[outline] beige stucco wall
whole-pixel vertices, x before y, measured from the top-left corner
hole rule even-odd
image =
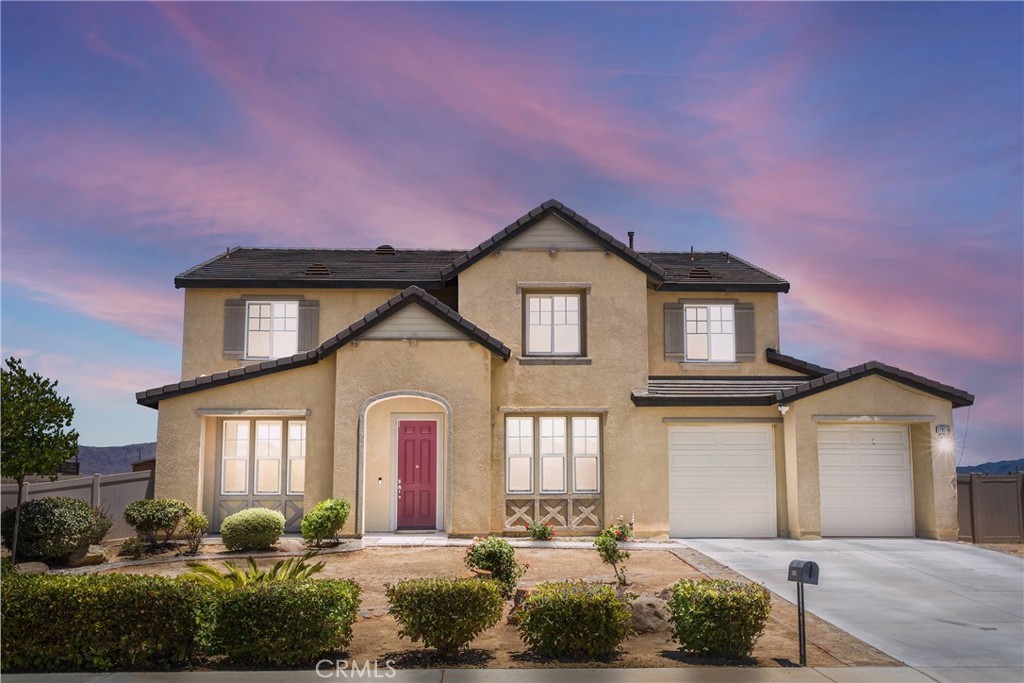
[[[198,416],[196,410],[268,410],[273,409],[308,410],[305,506],[307,510],[318,501],[330,497],[333,465],[335,361],[331,356],[317,364],[209,389],[161,401],[159,410],[155,496],[183,499],[194,507],[201,507],[213,521],[214,474],[218,452],[216,418]]]
[[[822,417],[846,416],[862,421],[872,418],[882,418],[879,422],[910,425],[913,488],[916,532],[918,536],[954,541],[957,535],[956,480],[953,453],[939,450],[934,428],[938,423],[952,426],[952,408],[949,402],[881,377],[870,376],[792,403],[785,419],[788,510],[790,536],[812,540],[821,536],[820,491],[817,450],[817,429],[819,424],[830,423]],[[923,420],[906,418],[927,417]]]
[[[445,486],[451,512],[445,514],[445,525],[450,534],[469,535],[486,532],[489,526],[490,492],[490,397],[492,364],[503,363],[481,345],[466,340],[436,341],[366,340],[346,345],[336,353],[336,376],[335,417],[333,437],[335,457],[333,476],[333,494],[355,500],[358,487],[359,422],[364,407],[370,400],[392,392],[422,392],[443,398],[451,406],[452,434],[451,450],[453,458]],[[359,511],[357,505],[357,513],[351,517],[344,532],[358,533],[361,514],[369,522],[368,511]],[[367,479],[368,496],[377,495],[375,480]],[[378,511],[379,500],[372,505],[367,507]]]
[[[393,459],[396,452],[396,436],[393,419],[421,419],[425,415],[438,420],[439,447],[436,454],[443,469],[446,452],[446,424],[444,407],[435,401],[425,398],[402,396],[383,400],[371,406],[366,412],[365,425],[365,532],[393,531],[391,516],[396,481],[393,469]],[[443,473],[438,481],[437,500],[439,505],[443,505],[445,498]]]
[[[399,290],[357,289],[244,289],[190,288],[185,290],[184,305],[184,331],[182,353],[182,379],[238,368],[241,362],[237,359],[223,357],[224,301],[231,299],[240,299],[244,295],[254,297],[263,294],[270,296],[304,295],[306,299],[319,300],[319,342],[333,336],[396,294]]]
[[[778,293],[699,292],[664,292],[649,290],[647,294],[647,313],[649,366],[651,375],[800,375],[767,362],[765,356],[765,348],[780,350],[778,303]],[[664,305],[668,303],[714,301],[721,300],[754,304],[756,360],[751,362],[723,363],[684,363],[666,359],[664,337]]]

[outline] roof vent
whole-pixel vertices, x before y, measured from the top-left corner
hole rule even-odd
[[[698,266],[691,269],[687,276],[688,279],[693,280],[710,280],[714,278],[712,274],[706,267]]]
[[[331,271],[325,264],[319,263],[313,263],[305,270],[304,274],[307,276],[331,276]]]
[[[375,254],[380,255],[396,255],[396,251],[394,247],[390,245],[386,244],[382,244],[375,249]]]

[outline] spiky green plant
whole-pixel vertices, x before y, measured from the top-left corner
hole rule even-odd
[[[300,558],[296,557],[276,562],[269,570],[260,569],[252,557],[247,558],[248,567],[242,570],[232,561],[225,561],[225,572],[207,564],[195,562],[186,563],[190,570],[182,575],[219,588],[226,589],[254,584],[298,581],[310,578],[321,571],[326,564],[322,561],[310,565],[310,560],[319,553],[309,552]]]

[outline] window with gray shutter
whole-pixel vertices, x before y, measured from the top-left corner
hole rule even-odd
[[[300,300],[298,310],[298,352],[313,350],[318,344],[319,334],[319,302],[315,300]]]
[[[681,361],[685,358],[684,339],[684,304],[664,304],[664,334],[665,356],[667,360]]]
[[[737,303],[734,308],[735,312],[736,347],[736,361],[741,362],[752,362],[756,360],[756,350],[754,308],[753,304],[747,303]]]
[[[224,317],[223,354],[225,358],[242,358],[245,351],[246,302],[239,300],[225,300]]]

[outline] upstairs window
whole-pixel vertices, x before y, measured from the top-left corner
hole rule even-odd
[[[545,294],[526,294],[525,299],[525,350],[527,355],[576,356],[582,355],[583,341],[583,323],[582,296],[577,293],[547,293]]]
[[[686,305],[684,309],[685,317],[685,359],[689,361],[732,362],[736,361],[736,343],[734,309],[732,304],[726,305]]]
[[[246,345],[245,358],[266,359],[288,357],[298,352],[298,311],[299,305],[297,301],[275,301],[271,302],[249,301],[246,307]]]

